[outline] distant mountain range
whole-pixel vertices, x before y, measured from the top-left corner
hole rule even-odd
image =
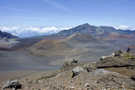
[[[85,61],[94,60],[98,60],[99,57],[110,54],[116,50],[125,48],[130,47],[134,48],[135,46],[135,31],[133,30],[129,30],[117,29],[113,27],[107,26],[95,26],[87,23],[69,29],[63,30],[62,31],[57,29],[58,32],[52,32],[52,33],[48,35],[47,33],[42,35],[42,36],[35,34],[37,37],[19,39],[19,42],[15,40],[1,40],[0,43],[0,48],[8,49],[10,48],[15,49],[19,49],[19,50],[27,48],[31,54],[41,56],[43,56],[45,60],[53,60],[54,62],[50,64],[58,64],[62,63],[62,61],[69,59],[71,59],[75,57],[80,57],[78,58]],[[0,36],[3,37],[9,38],[16,37],[16,36],[4,32],[0,32]],[[30,37],[33,33],[34,32],[30,32],[29,35],[28,32],[26,32],[26,36],[28,33],[29,36]],[[51,28],[50,31],[53,31]],[[37,30],[38,32],[38,29],[34,29]],[[22,31],[23,33],[25,32],[23,31]]]
[[[19,43],[20,42],[16,40],[19,39],[18,37],[13,35],[9,33],[0,31],[0,50],[8,50],[15,46],[15,45]]]
[[[130,36],[133,37],[134,37],[135,33],[135,31],[133,30],[127,30],[117,29],[113,27],[107,26],[102,26],[96,27],[98,26],[89,25],[87,22],[86,24],[80,25],[74,28],[72,28],[68,30],[64,30],[60,32],[57,34],[55,35],[64,36],[68,36],[74,33],[75,33],[90,34],[95,37],[103,37],[111,35],[110,36],[112,35],[117,36],[123,36],[124,37],[125,36],[126,38],[127,34],[130,38]]]
[[[91,60],[96,59],[101,56],[106,55],[109,53],[122,48],[126,48],[129,46],[134,46],[135,44],[135,31],[131,30],[125,30],[117,29],[113,27],[105,26],[101,26],[97,27],[97,26],[90,25],[87,23],[86,23],[70,29],[61,31],[58,33],[47,36],[44,37],[44,39],[35,44],[31,47],[30,46],[30,51],[31,53],[36,55],[43,56],[47,57],[48,60],[59,60],[67,58],[79,57],[82,59],[87,60]]]
[[[15,36],[9,33],[5,32],[2,32],[0,29],[0,38],[5,38],[9,39],[13,38],[17,38],[17,36]]]
[[[59,32],[63,30],[67,30],[72,28],[73,29],[75,28],[69,27],[59,27],[53,26],[43,27],[29,26],[0,26],[0,30],[5,31],[3,32],[7,32],[19,37],[23,38],[36,36],[47,35],[54,34]],[[130,31],[134,31],[135,29],[135,28],[122,25],[123,26],[111,27],[105,26],[101,26],[97,27],[97,26],[90,25],[92,29],[93,28],[96,28],[97,32],[98,30],[100,34],[104,29],[109,30],[114,30],[119,31],[121,30],[126,32]],[[87,27],[88,24],[84,24],[83,27]]]

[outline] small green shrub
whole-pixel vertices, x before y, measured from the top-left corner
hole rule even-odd
[[[123,55],[125,59],[135,59],[135,55],[134,55],[130,53],[124,53]]]

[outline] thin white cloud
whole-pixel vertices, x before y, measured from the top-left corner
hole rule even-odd
[[[0,30],[6,31],[15,30],[19,29],[19,27],[17,26],[0,26]]]
[[[57,2],[53,0],[41,0],[44,1],[46,3],[47,3],[52,6],[58,9],[62,10],[66,12],[70,12],[70,9],[65,6],[64,5]]]
[[[117,29],[126,30],[135,30],[135,27],[133,27],[125,25],[122,25],[118,26],[113,26]]]
[[[18,36],[23,37],[27,36],[28,37],[35,35],[33,36],[37,35],[48,34],[56,33],[62,30],[65,30],[73,27],[61,27],[51,26],[43,27],[29,26],[7,26],[1,25],[0,28],[1,31],[12,33],[12,34]]]

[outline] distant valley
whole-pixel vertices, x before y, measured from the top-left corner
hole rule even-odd
[[[128,47],[131,47],[133,52],[134,52],[135,44],[135,31],[127,30],[122,30],[107,26],[94,26],[87,23],[86,23],[67,30],[60,31],[60,32],[49,35],[45,35],[32,37],[28,38],[19,38],[15,36],[8,33],[7,36],[1,32],[0,36],[2,40],[0,44],[1,50],[0,49],[1,57],[0,55],[1,60],[1,64],[4,63],[7,70],[6,64],[10,67],[14,63],[16,63],[17,67],[21,64],[21,67],[24,68],[27,60],[30,63],[34,63],[35,66],[37,62],[37,66],[36,69],[40,69],[47,68],[42,65],[45,65],[56,66],[62,65],[65,61],[70,60],[74,58],[78,58],[79,60],[88,61],[93,61],[98,60],[101,56],[110,54],[115,51],[120,49],[124,49]],[[35,69],[35,67],[34,67],[28,65],[26,69]],[[18,59],[14,56],[19,55]],[[38,68],[41,64],[42,68]],[[4,44],[2,44],[2,41],[4,41]],[[9,42],[12,41],[12,43]],[[6,46],[5,44],[6,41]]]

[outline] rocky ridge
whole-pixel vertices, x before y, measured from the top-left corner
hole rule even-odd
[[[72,61],[68,61],[64,63],[60,70],[55,71],[51,71],[42,73],[34,74],[30,76],[25,77],[19,80],[22,84],[23,86],[22,90],[102,90],[135,90],[135,78],[134,80],[135,72],[135,56],[133,53],[122,51],[118,51],[112,54],[113,55],[105,56],[101,57],[99,61],[95,62],[91,62],[83,63],[78,62],[78,60],[74,59]]]

